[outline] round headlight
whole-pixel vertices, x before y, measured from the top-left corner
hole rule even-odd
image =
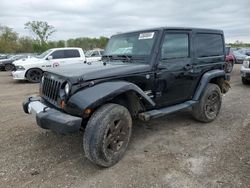
[[[68,95],[70,91],[70,87],[69,83],[66,83],[65,86],[64,90],[66,95]]]

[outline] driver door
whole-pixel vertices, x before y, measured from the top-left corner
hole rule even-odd
[[[192,49],[192,45],[190,41],[192,33],[189,31],[165,31],[160,51],[160,55],[157,68],[156,75],[155,83],[156,91],[155,91],[157,106],[167,106],[177,104],[191,99],[194,91],[194,83],[193,79],[194,77],[193,72]]]
[[[57,50],[53,52],[49,55],[53,58],[47,61],[51,62],[50,63],[50,68],[56,68],[62,66],[65,60],[64,55],[64,50]]]

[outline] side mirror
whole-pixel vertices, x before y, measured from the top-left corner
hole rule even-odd
[[[94,53],[90,55],[93,57],[97,55]]]
[[[53,58],[53,56],[48,56],[47,58],[48,60],[52,60]]]
[[[250,56],[250,52],[246,52],[246,55],[249,56]]]

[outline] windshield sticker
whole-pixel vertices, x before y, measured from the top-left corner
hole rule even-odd
[[[154,32],[149,32],[145,33],[140,33],[139,38],[139,40],[150,39],[152,39],[154,36]]]

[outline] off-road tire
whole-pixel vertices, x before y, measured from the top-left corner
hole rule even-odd
[[[4,68],[6,72],[7,71],[12,71],[14,69],[14,65],[10,64],[6,64]]]
[[[37,68],[33,68],[33,69],[28,70],[26,74],[26,77],[29,82],[35,83],[39,83],[41,80],[43,73],[43,71]]]
[[[221,91],[218,85],[210,83],[209,83],[206,88],[199,102],[193,106],[193,110],[192,108],[194,118],[199,121],[207,123],[212,121],[215,120],[218,115],[220,111],[222,100]]]
[[[128,109],[123,106],[114,103],[110,103],[102,106],[93,113],[88,122],[84,134],[83,141],[83,145],[86,157],[95,164],[102,167],[109,167],[117,163],[123,156],[126,150],[131,136],[132,126],[132,119]]]
[[[242,78],[242,83],[245,85],[249,85],[250,83],[250,81],[243,77]]]

